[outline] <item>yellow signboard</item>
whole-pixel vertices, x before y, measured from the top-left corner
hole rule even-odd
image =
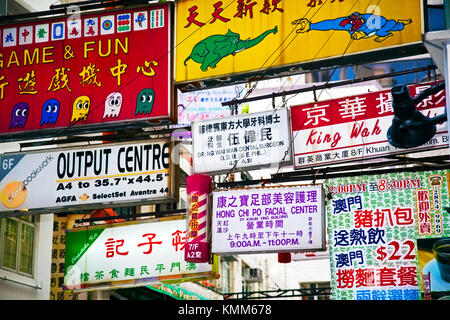
[[[421,42],[422,26],[422,0],[247,0],[224,0],[220,1],[202,0],[185,0],[177,3],[176,26],[176,82],[180,84],[212,78],[225,78],[231,75],[253,73],[271,68],[295,66],[310,62],[397,47]],[[379,60],[388,58],[380,51]]]

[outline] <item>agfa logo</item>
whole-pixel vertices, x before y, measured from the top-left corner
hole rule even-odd
[[[0,199],[3,205],[9,209],[13,209],[18,207],[23,204],[26,198],[27,194],[26,186],[22,182],[14,181],[7,184],[2,190],[0,195]]]

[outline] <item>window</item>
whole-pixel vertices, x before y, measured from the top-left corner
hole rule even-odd
[[[221,282],[222,292],[225,293],[229,293],[230,291],[230,283],[231,279],[230,270],[230,262],[228,261],[223,261],[222,264],[222,271],[221,275],[222,283]]]
[[[26,275],[33,276],[34,243],[35,229],[34,217],[30,216],[25,216],[18,218],[6,218],[0,219],[0,268]]]

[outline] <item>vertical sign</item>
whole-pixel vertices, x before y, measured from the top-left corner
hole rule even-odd
[[[419,266],[420,258],[418,254],[418,240],[427,240],[435,238],[450,237],[450,220],[444,208],[449,206],[448,177],[445,172],[434,172],[396,173],[377,176],[368,176],[341,178],[329,180],[327,184],[332,197],[327,212],[329,227],[329,245],[331,261],[333,299],[344,300],[420,300],[425,278],[428,284],[431,275],[431,285],[440,285],[445,282],[437,269],[437,263],[430,246],[429,251],[433,259],[426,264]],[[450,290],[450,282],[444,287],[446,292]],[[431,267],[434,269],[428,274]]]
[[[447,115],[450,114],[450,41],[445,43],[444,50],[444,59],[445,73],[444,78],[446,82],[446,109]],[[447,120],[447,126],[450,127],[450,121]],[[449,138],[449,142],[450,144],[450,140]],[[450,130],[447,131],[450,132]]]
[[[188,177],[186,182],[187,186],[187,192],[189,207],[187,221],[187,227],[185,256],[185,260],[189,262],[208,262],[210,252],[208,238],[209,230],[208,226],[209,206],[209,195],[212,179],[210,176],[202,175],[193,175]]]

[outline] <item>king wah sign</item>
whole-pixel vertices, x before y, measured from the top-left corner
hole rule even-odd
[[[25,212],[53,212],[56,208],[60,212],[74,208],[92,208],[103,207],[107,204],[164,202],[171,198],[173,191],[170,158],[171,149],[169,140],[155,140],[130,144],[103,145],[86,148],[61,149],[56,151],[20,153],[0,156],[0,213],[8,214],[20,211]]]
[[[170,64],[170,8],[167,4],[134,9],[104,13],[68,16],[55,19],[0,26],[0,104],[2,115],[0,119],[0,135],[16,136],[25,132],[55,131],[62,128],[69,129],[82,127],[86,129],[104,123],[120,123],[171,117],[170,102],[171,73]]]
[[[214,264],[188,262],[184,261],[184,253],[186,241],[186,220],[185,215],[130,223],[123,223],[106,226],[91,227],[68,230],[66,237],[65,272],[64,282],[66,289],[75,290],[118,287],[135,287],[150,284],[169,282],[197,281],[217,278],[217,259]]]
[[[374,1],[367,0],[357,1],[343,0],[339,1],[257,0],[210,1],[206,0],[188,0],[177,2],[176,23],[176,81],[180,89],[185,91],[206,87],[211,78],[215,79],[220,83],[253,75],[273,76],[282,72],[290,72],[323,67],[329,62],[329,67],[341,63],[343,58],[356,60],[356,56],[381,50],[383,58],[416,54],[411,51],[421,43],[422,25],[422,0]]]
[[[405,149],[397,148],[390,144],[387,139],[387,133],[392,123],[394,116],[392,104],[392,95],[390,89],[381,91],[302,105],[292,106],[291,111],[294,169],[298,169],[333,163],[353,161],[415,151],[448,148],[448,130],[445,123],[437,125],[435,136],[426,143],[418,147]],[[425,99],[416,106],[419,111],[431,118],[445,113],[446,105],[445,89]],[[431,86],[425,83],[417,85],[408,86],[412,98]]]

